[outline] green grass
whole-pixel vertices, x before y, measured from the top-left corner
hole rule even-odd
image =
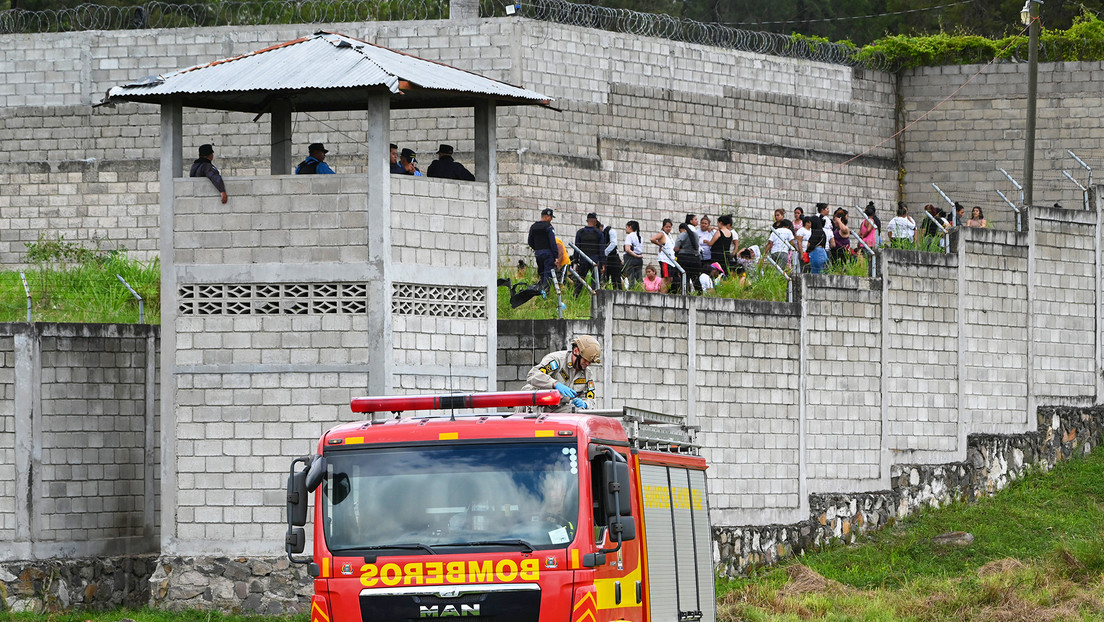
[[[0,613],[0,621],[25,622],[35,621],[48,622],[117,622],[124,619],[134,620],[138,622],[307,622],[308,614],[281,616],[237,615],[191,610],[176,612],[160,611],[149,609],[135,610],[118,609],[105,612],[77,612],[36,614],[24,613]]]
[[[718,585],[723,620],[1082,620],[1104,620],[1104,452],[1099,451],[1087,457],[1064,463],[1049,473],[1034,473],[991,498],[924,511],[849,547],[836,546],[758,573],[749,578],[723,581]],[[938,547],[930,539],[949,531],[969,531],[976,539],[967,547]]]
[[[145,323],[160,324],[160,266],[157,260],[146,263],[128,259],[122,253],[111,256],[69,265],[54,265],[50,267],[36,267],[25,271],[32,302],[31,321],[42,322],[139,323],[138,303],[115,275],[121,275],[144,299]],[[18,271],[2,271],[0,275],[0,322],[27,322],[26,294]]]

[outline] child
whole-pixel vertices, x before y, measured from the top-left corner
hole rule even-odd
[[[650,263],[645,270],[645,277],[643,280],[645,291],[652,292],[659,292],[663,284],[663,280],[658,277],[656,267]]]

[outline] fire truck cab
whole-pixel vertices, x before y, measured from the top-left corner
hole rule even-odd
[[[683,418],[634,409],[558,414],[541,412],[541,406],[559,404],[556,390],[440,396],[402,396],[353,399],[353,412],[396,414],[338,426],[319,438],[316,454],[293,459],[287,485],[288,530],[285,547],[292,562],[309,564],[314,584],[311,621],[398,621],[452,618],[508,622],[715,621],[715,602],[704,461]],[[309,498],[313,498],[312,557],[304,557]],[[454,414],[455,409],[484,409],[474,414]]]

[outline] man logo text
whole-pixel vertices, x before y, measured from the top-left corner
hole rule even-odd
[[[419,606],[420,618],[466,617],[480,615],[480,604],[462,604],[458,606],[454,605],[449,605]]]

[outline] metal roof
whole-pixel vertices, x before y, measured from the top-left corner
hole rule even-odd
[[[101,105],[121,101],[156,103],[180,101],[183,106],[262,113],[268,110],[273,101],[290,100],[293,110],[304,111],[364,109],[371,95],[389,91],[392,108],[424,108],[469,106],[478,101],[493,100],[506,105],[549,105],[549,97],[440,63],[419,58],[337,33],[319,32],[312,35],[235,57],[199,65],[164,75],[151,76],[137,82],[109,89]]]

